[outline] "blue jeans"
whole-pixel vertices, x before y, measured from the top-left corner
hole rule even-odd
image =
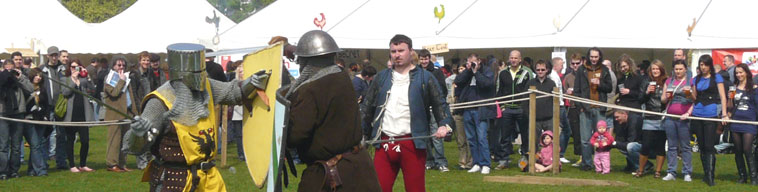
[[[15,173],[16,175],[20,167],[20,161],[21,135],[23,128],[21,123],[10,121],[0,120],[0,175],[4,175],[9,176]],[[21,119],[24,117],[20,115],[11,115],[6,117]]]
[[[240,120],[232,120],[230,124],[232,136],[232,141],[236,142],[237,150],[237,154],[239,159],[244,161],[245,160],[244,151],[242,140],[242,121]]]
[[[626,155],[627,160],[628,164],[630,164],[634,166],[634,170],[638,170],[639,168],[639,161],[640,153],[642,146],[639,142],[631,142],[627,144],[627,148],[626,152],[622,152],[622,154]],[[648,165],[652,165],[648,160]]]
[[[426,159],[426,165],[431,167],[446,166],[448,165],[447,159],[444,155],[444,149],[443,142],[442,138],[430,138],[431,142],[427,142]],[[431,116],[430,121],[430,133],[435,133],[439,127],[435,120],[434,116]]]
[[[594,167],[593,158],[593,148],[590,144],[590,139],[592,135],[596,129],[596,124],[598,120],[605,120],[604,111],[601,112],[599,108],[590,108],[589,111],[580,112],[580,132],[582,147],[582,164],[585,166]]]
[[[686,175],[690,175],[692,172],[692,152],[690,144],[690,132],[687,120],[683,121],[677,119],[673,119],[667,116],[663,123],[663,126],[666,132],[668,143],[667,160],[668,158],[668,168],[667,172],[676,176],[676,171],[678,163],[677,154],[681,153],[683,167],[682,168],[682,174]]]
[[[571,136],[572,132],[570,125],[568,121],[567,113],[567,109],[565,106],[561,106],[560,109],[560,125],[561,129],[560,144],[560,157],[564,157],[565,152]]]
[[[46,162],[46,158],[43,154],[43,148],[42,144],[43,138],[43,134],[46,127],[42,125],[28,124],[24,124],[24,129],[23,134],[30,146],[28,167],[27,171],[28,175],[32,175],[37,176],[47,174],[47,168],[45,164]]]
[[[487,138],[488,121],[480,119],[478,109],[470,109],[464,111],[464,125],[466,132],[467,139],[469,143],[474,165],[486,166],[490,166],[490,159],[489,148]]]

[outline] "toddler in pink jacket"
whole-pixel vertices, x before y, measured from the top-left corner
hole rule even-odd
[[[610,173],[610,151],[612,148],[612,144],[615,140],[609,131],[607,131],[607,125],[605,121],[599,120],[597,123],[597,131],[591,136],[590,143],[595,147],[596,151],[594,157],[594,161],[596,172],[600,174],[606,174]]]
[[[535,164],[535,170],[538,172],[545,172],[551,170],[553,167],[552,162],[553,164],[553,146],[552,142],[553,136],[552,131],[548,130],[542,133],[540,138],[541,149],[536,163]],[[560,169],[560,164],[559,167]]]

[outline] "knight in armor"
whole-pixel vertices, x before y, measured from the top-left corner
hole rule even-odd
[[[296,148],[300,158],[307,166],[302,173],[301,180],[298,187],[299,191],[381,191],[371,158],[365,149],[361,147],[362,133],[360,116],[356,93],[353,89],[348,73],[335,64],[335,53],[342,51],[331,36],[325,32],[318,30],[306,32],[299,40],[295,53],[298,57],[298,63],[301,67],[300,76],[290,85],[289,89],[283,88],[282,92],[286,92],[285,97],[291,104],[288,109],[287,134],[287,146]]]
[[[216,155],[218,127],[216,105],[242,105],[244,100],[249,101],[248,96],[257,89],[264,89],[269,76],[264,73],[257,73],[244,80],[234,80],[230,82],[222,82],[207,78],[205,62],[204,46],[196,44],[173,44],[167,47],[169,70],[169,81],[165,83],[147,95],[142,101],[143,111],[131,124],[131,128],[124,137],[125,144],[122,150],[132,154],[139,154],[145,151],[149,151],[157,158],[149,163],[142,178],[142,182],[149,182],[151,191],[226,191],[225,185],[222,178],[213,161]]]

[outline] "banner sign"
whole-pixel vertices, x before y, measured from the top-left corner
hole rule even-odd
[[[449,52],[448,45],[447,43],[443,43],[439,44],[423,46],[424,49],[426,49],[432,54],[444,53]]]
[[[713,49],[712,52],[713,61],[715,65],[721,65],[723,70],[724,68],[723,61],[725,56],[730,55],[734,56],[735,60],[735,65],[738,64],[744,63],[748,65],[753,75],[758,74],[758,49]]]

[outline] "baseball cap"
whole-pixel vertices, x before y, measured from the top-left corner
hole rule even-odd
[[[55,54],[59,54],[59,50],[58,47],[54,46],[52,46],[47,49],[47,53],[48,55]]]

